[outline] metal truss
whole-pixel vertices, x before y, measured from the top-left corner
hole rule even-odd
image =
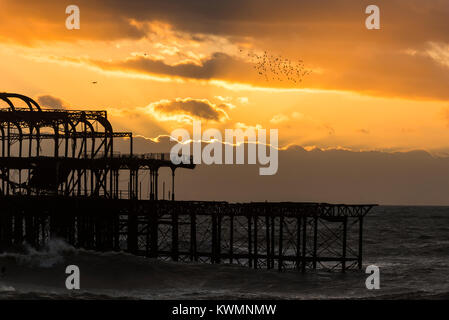
[[[172,191],[174,187],[174,175],[177,167],[193,169],[195,165],[173,165],[168,154],[133,154],[133,137],[131,132],[114,132],[112,126],[108,120],[106,111],[73,110],[59,109],[44,109],[35,100],[22,95],[10,93],[0,93],[0,99],[6,103],[7,108],[0,109],[1,156],[0,161],[0,195],[47,195],[82,196],[112,198],[118,198],[124,195],[128,198],[139,198],[141,194],[138,178],[139,170],[149,170],[151,175],[150,184],[150,198],[156,200],[158,196],[158,170],[162,167],[169,167],[172,171]],[[127,138],[129,142],[129,154],[119,154],[114,151],[114,141],[118,138]],[[128,182],[120,184],[119,174],[126,175]],[[16,100],[27,107],[20,107],[15,105]],[[174,199],[174,191],[171,198]]]

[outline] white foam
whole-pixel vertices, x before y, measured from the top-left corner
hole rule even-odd
[[[40,250],[37,250],[28,245],[29,244],[24,243],[26,253],[15,253],[7,252],[0,254],[0,257],[10,257],[14,258],[19,265],[34,266],[32,267],[50,268],[57,264],[64,263],[64,253],[76,251],[74,247],[66,243],[64,240],[55,238],[50,240],[44,248]]]
[[[0,292],[12,292],[16,291],[14,287],[10,286],[4,285],[0,283]]]

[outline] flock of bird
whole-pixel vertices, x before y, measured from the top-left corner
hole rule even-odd
[[[309,75],[312,71],[305,68],[303,60],[294,61],[278,55],[269,54],[266,50],[261,56],[252,52],[248,52],[247,55],[253,64],[253,67],[259,75],[263,77],[267,81],[273,80],[291,82],[297,85],[301,84],[305,76]],[[97,84],[97,81],[91,81],[92,84]],[[239,49],[242,54],[244,49]],[[143,55],[147,56],[147,52]]]
[[[306,69],[303,60],[296,60],[298,61],[291,60],[280,55],[276,55],[270,54],[266,51],[261,55],[250,52],[247,54],[253,64],[253,66],[257,73],[267,81],[271,81],[273,80],[290,82],[298,86],[302,82],[304,77],[310,74],[311,70]],[[239,52],[244,52],[241,48]]]

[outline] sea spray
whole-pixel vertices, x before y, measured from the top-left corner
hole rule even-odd
[[[50,268],[56,265],[64,262],[64,254],[71,253],[75,251],[74,247],[66,243],[63,239],[53,238],[41,249],[37,250],[26,243],[23,244],[24,248],[24,253],[10,252],[5,252],[0,254],[0,258],[14,258],[16,262],[20,265],[35,267],[46,268]]]
[[[15,288],[11,286],[5,285],[0,282],[0,293],[7,292],[14,292],[15,290]]]

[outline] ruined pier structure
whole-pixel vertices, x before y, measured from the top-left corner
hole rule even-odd
[[[269,203],[236,203],[201,201],[175,201],[175,169],[195,169],[193,164],[172,164],[169,154],[133,154],[132,132],[114,132],[105,111],[94,111],[41,108],[34,100],[19,94],[0,93],[0,98],[6,106],[0,110],[1,155],[0,163],[0,250],[27,243],[37,248],[42,247],[53,237],[58,237],[77,247],[101,251],[122,250],[135,254],[176,261],[190,261],[239,264],[255,268],[279,269],[294,268],[303,271],[319,268],[348,270],[362,267],[363,239],[363,218],[374,205],[353,205],[317,203]],[[160,200],[158,173],[162,167],[170,168],[172,175],[171,200]],[[127,139],[130,153],[122,154],[114,152],[114,139]],[[139,177],[140,171],[150,171],[148,192],[143,192]]]

